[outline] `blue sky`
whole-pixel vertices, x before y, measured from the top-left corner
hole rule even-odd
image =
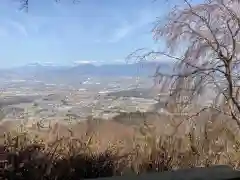
[[[150,0],[83,0],[79,4],[75,5],[65,0],[57,4],[52,0],[30,0],[29,12],[25,13],[18,10],[18,4],[13,2],[17,0],[1,0],[0,13],[0,62],[2,67],[17,66],[35,62],[61,64],[65,65],[80,62],[90,61],[95,62],[106,62],[108,63],[122,61],[130,53],[136,49],[145,47],[152,48],[157,46],[152,39],[151,28],[153,27],[153,23],[157,16],[161,16],[169,10],[168,6],[163,4],[163,0],[160,0],[154,3]]]

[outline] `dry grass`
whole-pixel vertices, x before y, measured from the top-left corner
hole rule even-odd
[[[232,122],[221,116],[209,116],[203,113],[201,117],[197,117],[190,123],[183,118],[179,117],[165,117],[150,122],[146,121],[138,126],[133,126],[121,124],[113,121],[97,121],[97,123],[86,122],[67,127],[62,125],[56,125],[47,131],[28,130],[23,128],[18,131],[12,131],[5,135],[5,143],[13,163],[6,170],[4,174],[9,177],[14,175],[16,179],[39,179],[43,178],[48,179],[68,179],[91,178],[118,175],[130,173],[140,173],[154,171],[162,171],[187,167],[208,166],[219,164],[231,165],[234,168],[240,168],[240,142],[239,131],[234,132]]]

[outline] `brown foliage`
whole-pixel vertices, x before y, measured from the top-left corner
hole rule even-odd
[[[225,164],[236,168],[240,168],[240,143],[238,134],[228,127],[228,121],[221,123],[217,116],[210,116],[208,120],[204,123],[189,127],[187,131],[178,131],[179,126],[176,119],[176,124],[170,123],[172,127],[171,133],[168,133],[168,129],[157,131],[161,124],[146,121],[141,125],[132,127],[134,132],[131,138],[127,137],[128,135],[124,130],[123,125],[115,122],[105,121],[102,125],[96,124],[91,128],[98,133],[94,135],[90,133],[84,136],[76,136],[77,128],[68,135],[56,137],[55,141],[47,141],[33,135],[33,131],[29,134],[28,132],[9,133],[5,135],[5,145],[7,148],[7,158],[9,165],[4,171],[4,176],[10,177],[16,179],[74,179],[103,177],[133,173],[155,172],[189,167],[206,166],[210,166],[216,164]],[[99,144],[97,138],[99,138],[109,143]],[[108,146],[101,148],[96,148],[96,146]],[[115,134],[115,138],[111,139],[112,134]],[[110,129],[114,123],[115,125],[114,129]],[[187,122],[181,126],[189,125]],[[167,126],[166,122],[161,126]],[[121,130],[115,131],[118,127]]]

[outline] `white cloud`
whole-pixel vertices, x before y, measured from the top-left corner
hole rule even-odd
[[[32,15],[25,18],[25,20],[26,28],[27,26],[28,30],[36,34],[40,33],[39,31],[43,26],[44,28],[44,24],[48,22],[50,18],[42,17],[38,16],[34,16]]]
[[[53,62],[48,61],[46,62],[40,62],[40,64],[42,64],[44,66],[58,66],[60,64]]]
[[[26,36],[28,36],[28,33],[26,28],[24,24],[22,24],[19,22],[13,21],[9,21],[8,23],[19,32],[23,35]]]
[[[8,18],[3,18],[2,20],[1,18],[0,27],[0,36],[2,37],[6,37],[11,36],[12,33],[17,34],[15,33],[19,33],[22,37],[23,36],[27,37],[28,36],[28,32],[26,27],[24,23],[21,23]]]
[[[82,60],[81,60],[77,61],[74,61],[74,64],[90,64],[98,62],[96,61]]]
[[[138,17],[134,22],[135,23],[131,23],[125,20],[120,27],[116,28],[114,32],[113,33],[112,37],[107,41],[110,43],[116,43],[123,39],[124,38],[138,29],[151,23],[156,19],[157,15],[157,13],[155,13],[150,10],[142,10],[144,11],[140,11]]]
[[[132,30],[133,30],[134,26],[128,25],[123,25],[125,26],[118,28],[120,29],[115,30],[114,34],[113,35],[108,42],[110,43],[114,43],[118,42],[128,35]]]

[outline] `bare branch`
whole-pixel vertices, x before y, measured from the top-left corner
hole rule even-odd
[[[240,83],[239,69],[240,57],[240,0],[209,0],[202,4],[193,5],[187,0],[183,0],[186,6],[174,8],[167,17],[166,23],[158,21],[153,31],[155,40],[163,42],[164,39],[166,43],[166,50],[162,51],[149,51],[135,57],[142,60],[155,59],[152,57],[164,56],[175,61],[176,65],[171,73],[167,74],[161,72],[159,67],[153,77],[160,80],[159,83],[166,85],[162,77],[168,77],[168,82],[170,82],[170,98],[168,102],[174,104],[180,103],[183,109],[189,105],[196,104],[196,99],[205,93],[203,92],[211,88],[214,93],[211,108],[228,105],[228,110],[225,109],[224,114],[232,117],[236,122],[240,129],[240,89],[239,91]],[[223,100],[219,101],[220,97]]]
[[[28,12],[29,8],[29,7],[31,0],[18,0],[20,4],[20,10],[24,10],[24,11]],[[73,3],[78,3],[82,0],[69,0]],[[55,1],[57,3],[61,1],[62,0],[52,0]]]

